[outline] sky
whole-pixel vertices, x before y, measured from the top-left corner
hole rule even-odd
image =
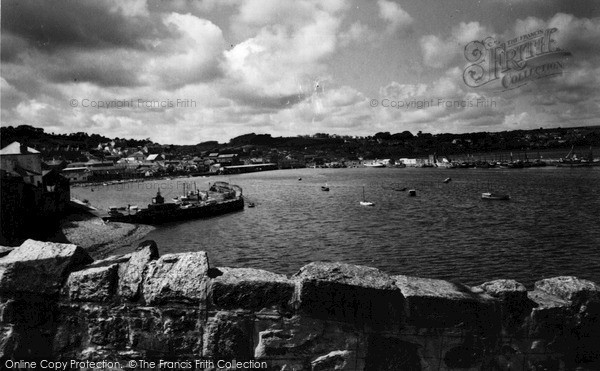
[[[594,0],[400,0],[133,0],[129,1],[3,0],[0,11],[1,27],[1,125],[32,125],[56,133],[87,132],[113,137],[144,139],[166,144],[193,144],[211,140],[225,141],[250,132],[284,136],[309,135],[317,133],[366,136],[381,132],[463,133],[468,132],[597,125],[600,111],[600,3]]]

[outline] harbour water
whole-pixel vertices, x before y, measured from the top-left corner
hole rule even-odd
[[[183,192],[183,185],[205,189],[216,180],[228,181],[242,187],[247,202],[254,202],[257,207],[214,218],[161,225],[146,237],[158,243],[161,253],[207,250],[212,266],[247,267],[259,268],[290,275],[310,261],[339,261],[376,267],[389,273],[455,280],[473,285],[496,278],[513,278],[529,286],[540,278],[561,275],[574,275],[600,282],[600,168],[562,169],[548,167],[514,170],[492,169],[374,169],[370,168],[285,170],[206,178],[184,178],[102,186],[72,188],[72,195],[102,209],[130,204],[145,207],[159,188],[167,201]],[[483,201],[479,196],[488,191],[511,194],[511,201]],[[373,207],[359,206],[364,186],[367,201],[376,203]],[[411,197],[401,188],[416,189],[417,197]],[[328,193],[320,189],[325,183],[331,188]],[[448,184],[442,181],[449,176],[453,179]],[[122,249],[114,253],[127,253],[130,249]]]

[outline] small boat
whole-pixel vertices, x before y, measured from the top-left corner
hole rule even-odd
[[[449,178],[447,178],[442,182],[444,183],[448,183],[452,180],[449,176]]]
[[[248,208],[254,208],[256,206],[255,203],[250,202],[249,204],[248,202]]]
[[[359,202],[361,206],[374,206],[374,203],[369,201],[366,201],[365,198],[365,191],[363,186],[363,200]]]
[[[482,193],[481,198],[485,200],[510,200],[510,196],[506,194],[502,194],[489,192],[484,192],[486,193]]]
[[[408,196],[413,197],[414,197],[418,194],[416,194],[416,190],[412,189],[408,191]]]
[[[321,190],[324,191],[329,191],[330,189],[327,184],[325,186],[321,186]]]
[[[302,179],[303,178],[298,178],[298,181],[301,181]]]
[[[382,162],[377,160],[376,160],[369,163],[364,163],[362,164],[366,167],[375,168],[383,168],[387,166]]]

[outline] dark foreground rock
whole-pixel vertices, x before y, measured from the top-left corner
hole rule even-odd
[[[400,275],[391,276],[374,268],[338,263],[310,263],[291,277],[251,268],[212,268],[205,251],[159,256],[156,244],[146,240],[134,253],[93,262],[83,250],[73,245],[43,243],[29,240],[0,259],[0,360],[80,360],[121,362],[112,369],[123,369],[131,360],[193,362],[204,359],[204,364],[178,365],[181,369],[356,370],[600,370],[600,288],[596,283],[574,277],[542,278],[530,292],[522,284],[510,279],[491,281],[472,287],[453,282]],[[174,363],[162,368],[178,368]]]

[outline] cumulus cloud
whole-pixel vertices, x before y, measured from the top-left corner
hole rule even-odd
[[[341,7],[335,3],[324,6],[318,1],[295,1],[290,4],[278,1],[266,2],[250,0],[242,6],[236,18],[236,27],[258,29],[256,35],[245,40],[224,53],[223,69],[236,87],[239,94],[247,97],[255,96],[257,100],[270,99],[295,102],[297,97],[301,98],[313,89],[314,81],[324,75],[327,69],[323,61],[335,51],[337,44],[337,35],[341,22],[337,14]],[[279,24],[271,24],[269,20],[280,19]]]
[[[412,17],[397,3],[392,1],[384,0],[378,0],[377,2],[379,9],[379,15],[382,19],[388,23],[388,32],[395,32],[401,30],[406,30],[414,21]]]
[[[376,35],[374,31],[368,26],[364,24],[359,21],[352,23],[348,29],[340,33],[339,38],[341,46],[347,46],[353,43],[361,44],[362,43],[371,43],[376,39]]]
[[[463,55],[464,47],[470,42],[476,40],[482,40],[483,38],[493,36],[492,32],[478,22],[460,22],[457,26],[453,27],[451,33],[447,38],[443,39],[435,35],[426,35],[420,38],[420,44],[423,55],[423,61],[425,65],[435,68],[443,68],[448,66],[454,61],[458,60],[458,57]]]
[[[167,86],[179,86],[212,79],[220,75],[219,64],[219,59],[226,45],[221,29],[209,21],[189,14],[172,13],[163,19],[164,24],[179,33],[175,40],[164,40],[155,48],[161,53],[156,57],[150,57],[146,63],[142,79],[148,84],[157,84]]]

